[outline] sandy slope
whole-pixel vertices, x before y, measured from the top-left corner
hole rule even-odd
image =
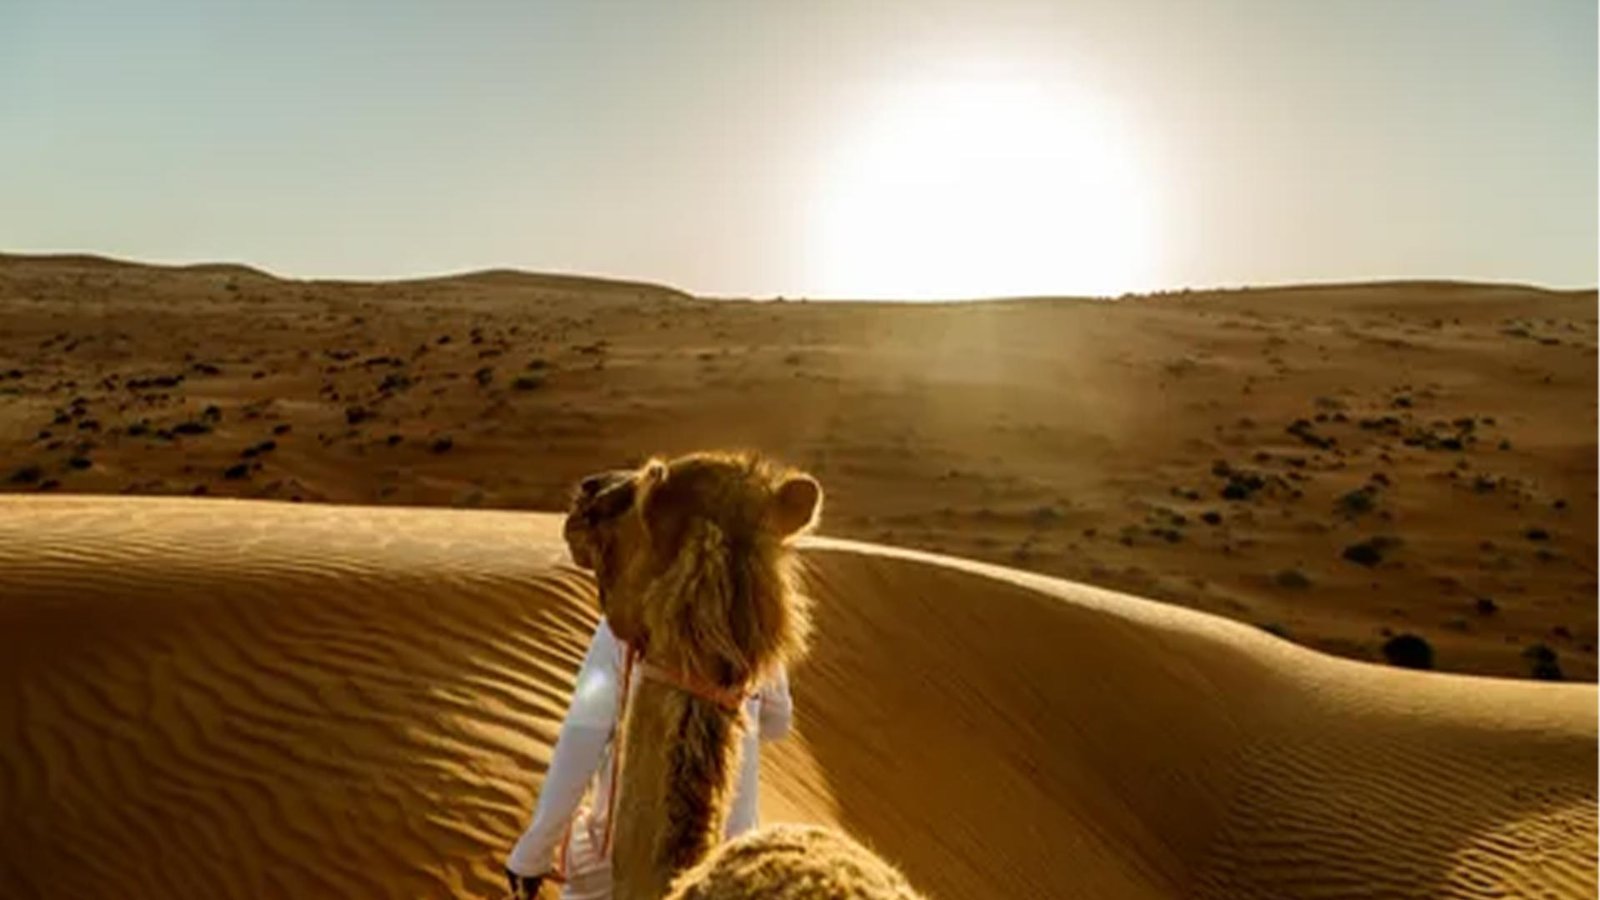
[[[904,867],[933,896],[1591,896],[1595,888],[1596,688],[1398,671],[1319,655],[1226,620],[1028,573],[820,538],[806,551],[820,622],[814,657],[795,677],[801,735],[765,759],[767,816],[840,823]],[[0,497],[0,812],[0,894],[8,897],[493,896],[496,866],[529,808],[593,613],[587,580],[563,565],[554,516],[248,502],[61,497]]]
[[[1441,670],[1528,677],[1531,654],[1548,654],[1568,680],[1596,680],[1596,295],[1498,285],[1374,284],[1211,292],[1104,303],[1056,299],[945,305],[707,301],[648,285],[502,272],[393,283],[295,281],[234,266],[159,268],[96,259],[0,256],[0,492],[227,496],[362,504],[556,510],[576,477],[647,454],[747,445],[808,468],[828,485],[828,534],[979,559],[1138,594],[1274,629],[1301,644],[1347,657],[1379,661],[1390,637],[1411,632],[1430,642]],[[1350,561],[1345,550],[1378,538],[1389,543],[1375,566]]]

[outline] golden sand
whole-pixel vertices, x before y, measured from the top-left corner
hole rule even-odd
[[[1548,684],[1400,670],[1323,656],[1226,619],[1018,570],[839,540],[812,539],[804,551],[819,622],[813,656],[794,676],[798,733],[762,760],[766,817],[838,824],[895,863],[930,896],[1055,897],[1592,896],[1596,887],[1596,688],[1591,684]],[[194,499],[0,496],[0,807],[5,817],[0,876],[6,897],[497,896],[501,859],[528,816],[595,612],[590,581],[564,563],[557,516]]]

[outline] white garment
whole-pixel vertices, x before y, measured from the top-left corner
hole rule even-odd
[[[528,876],[551,873],[571,824],[572,842],[567,848],[567,883],[563,896],[570,899],[610,896],[609,861],[600,857],[597,845],[606,828],[612,790],[610,760],[626,650],[602,617],[578,675],[571,705],[559,734],[531,823],[508,856],[507,869]],[[793,707],[785,671],[780,673],[745,703],[746,722],[754,725],[745,729],[733,802],[724,831],[725,840],[755,828],[758,818],[759,742],[784,737],[790,728]],[[636,666],[626,690],[635,690],[640,676]],[[591,804],[580,810],[586,789],[594,789]]]

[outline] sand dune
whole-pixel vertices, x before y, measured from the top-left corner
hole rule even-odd
[[[794,676],[800,733],[764,760],[766,816],[840,824],[900,865],[917,886],[937,897],[1592,896],[1596,885],[1596,688],[1410,672],[1327,657],[1220,618],[1012,569],[819,538],[805,552],[820,622],[814,657]],[[594,610],[588,579],[564,565],[555,516],[212,500],[7,496],[0,499],[0,794],[0,894],[8,897],[497,896],[497,864],[529,811]]]

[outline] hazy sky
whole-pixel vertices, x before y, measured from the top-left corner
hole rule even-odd
[[[0,0],[0,250],[93,252],[154,261],[244,261],[284,275],[386,278],[500,266],[638,277],[716,295],[863,296],[1111,293],[1156,288],[1382,278],[1460,278],[1592,287],[1597,269],[1597,26],[1594,0],[1258,0],[1254,2],[665,2],[179,2]]]

